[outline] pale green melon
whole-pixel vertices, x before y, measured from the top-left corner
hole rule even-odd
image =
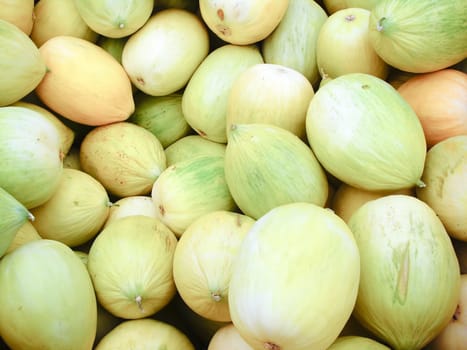
[[[183,234],[184,230],[201,215],[218,210],[234,210],[236,206],[226,182],[223,156],[201,156],[175,163],[162,172],[153,185],[151,195],[157,210],[157,217],[165,224],[179,237]]]
[[[0,106],[6,106],[18,101],[33,91],[45,76],[46,68],[45,62],[39,53],[38,48],[28,35],[15,25],[5,20],[0,19],[0,70],[2,73],[0,76]]]
[[[10,194],[1,187],[0,188],[0,211],[2,214],[2,218],[0,222],[0,258],[6,253],[13,241],[15,236],[22,226],[29,220],[33,220],[34,216],[18,201]]]
[[[321,87],[314,96],[308,108],[306,123],[307,138],[314,153],[324,168],[335,177],[351,186],[371,191],[376,190],[395,190],[423,185],[420,179],[422,175],[426,152],[426,141],[420,121],[411,107],[390,84],[381,79],[371,75],[362,73],[349,73],[333,79]]]
[[[213,51],[204,59],[196,70],[185,88],[183,93],[182,104],[183,114],[186,120],[193,129],[202,136],[212,141],[223,143],[227,143],[226,126],[226,122],[228,99],[229,93],[237,77],[248,68],[259,63],[263,63],[263,59],[259,50],[256,46],[223,45]]]
[[[134,33],[144,25],[151,15],[154,7],[154,0],[114,0],[110,1],[104,0],[74,0],[75,5],[79,13],[82,18],[92,30],[101,35],[112,38],[120,38],[128,36]]]
[[[294,69],[302,74],[315,86],[320,80],[316,59],[316,49],[317,39],[321,28],[328,16],[322,7],[315,0],[290,0],[289,4],[284,16],[279,24],[275,29],[262,43],[262,53],[266,63],[279,64]]]
[[[361,255],[361,276],[358,296],[353,313],[362,325],[395,350],[421,349],[431,341],[448,323],[454,314],[459,299],[460,285],[460,273],[459,264],[451,240],[442,223],[433,210],[422,201],[412,196],[402,195],[390,195],[364,203],[350,218],[348,225],[355,237]]]
[[[442,69],[458,63],[467,57],[467,2],[463,0],[412,1],[398,0],[381,0],[371,10],[369,25],[369,36],[371,44],[378,55],[390,65],[403,71],[418,73],[430,72]]]
[[[38,206],[46,202],[54,193],[58,186],[63,168],[60,136],[54,124],[35,111],[28,108],[16,106],[0,107],[0,185],[28,209]]]
[[[371,338],[360,336],[339,336],[336,340],[327,350],[391,350],[387,346]]]
[[[135,110],[128,120],[128,121],[145,128],[155,135],[163,147],[165,148],[177,140],[187,135],[193,131],[188,124],[182,109],[182,93],[175,93],[164,96],[152,96],[141,93],[135,96]]]
[[[223,156],[225,155],[226,144],[222,143],[218,143],[207,139],[197,134],[195,135],[188,135],[176,141],[165,149],[165,152],[168,166],[180,161],[190,159],[194,157],[206,155]]]
[[[322,2],[325,8],[330,15],[337,11],[342,9],[351,8],[361,8],[365,9],[370,10],[381,0],[323,0]]]
[[[3,339],[11,349],[28,349],[33,350],[52,349],[91,350],[95,339],[97,320],[97,304],[92,282],[85,266],[78,257],[67,245],[54,240],[42,239],[26,243],[5,256],[0,261],[0,329],[0,333]]]
[[[273,125],[263,124],[235,124],[230,131],[225,156],[225,176],[230,192],[236,203],[243,213],[257,219],[268,211],[279,205],[294,202],[306,202],[313,203],[319,206],[324,206],[328,195],[328,182],[324,171],[311,150],[304,142],[291,132]]]

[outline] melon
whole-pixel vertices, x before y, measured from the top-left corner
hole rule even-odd
[[[174,257],[173,268],[174,280],[179,294],[186,304],[195,312],[208,319],[216,321],[227,322],[231,321],[229,311],[228,294],[232,265],[242,241],[255,221],[246,215],[230,211],[214,211],[201,216],[187,227],[178,241]]]
[[[463,0],[416,1],[394,0],[381,0],[372,8],[369,23],[369,41],[378,55],[391,66],[404,71],[416,73],[425,73],[443,69],[458,63],[467,57],[467,23],[464,18],[467,11],[467,3]]]
[[[314,87],[319,82],[320,78],[316,58],[316,46],[319,33],[328,16],[322,6],[313,0],[290,0],[284,16],[273,32],[263,40],[261,48],[265,63],[277,64],[291,68],[303,74],[310,82]]]
[[[340,10],[348,8],[361,8],[365,9],[370,10],[381,0],[322,0],[322,3],[327,12],[331,14]]]
[[[50,38],[62,35],[67,35],[84,39],[92,42],[96,42],[98,38],[98,34],[90,28],[80,15],[75,5],[75,0],[41,0],[35,2],[34,11],[34,24],[30,36],[33,42],[39,47]]]
[[[273,32],[284,16],[290,0],[243,0],[234,2],[227,0],[216,1],[210,0],[199,0],[199,9],[203,20],[213,33],[225,42],[238,45],[247,45],[256,43],[264,39]]]
[[[43,79],[46,73],[46,63],[35,44],[27,34],[14,24],[0,18],[0,70],[2,74],[0,78],[0,106],[6,106],[18,101],[33,91]]]
[[[198,66],[209,53],[209,37],[207,28],[201,19],[195,14],[186,10],[174,8],[156,11],[138,31],[130,36],[124,46],[122,54],[122,64],[129,77],[138,90],[152,96],[163,96],[176,92],[184,87]]]
[[[148,130],[138,125],[128,122],[120,122],[97,127],[87,133],[81,143],[80,150],[80,165],[84,171],[97,179],[105,188],[109,192],[118,197],[149,194],[154,182],[166,167],[166,159],[163,147],[157,137]]]
[[[52,111],[74,122],[86,125],[95,126],[126,120],[133,112],[135,107],[132,92],[131,82],[121,64],[102,48],[96,44],[84,39],[67,35],[60,35],[49,39],[38,49],[48,69],[44,77],[34,91],[42,102]]]
[[[391,350],[387,346],[371,338],[360,336],[343,336],[337,338],[335,342],[327,350]]]
[[[169,146],[164,150],[166,155],[167,163],[167,167],[177,162],[190,159],[194,157],[206,155],[221,156],[225,155],[226,144],[222,143],[218,143],[204,138],[198,134],[194,135],[188,135],[179,139]]]
[[[114,316],[125,319],[139,319],[151,316],[168,304],[175,294],[176,290],[172,273],[173,257],[177,241],[175,235],[161,222],[157,219],[141,215],[136,215],[119,219],[107,226],[97,235],[90,248],[88,255],[88,268],[99,304]]]
[[[29,349],[34,350],[49,349],[91,350],[95,339],[97,320],[97,304],[92,282],[85,266],[71,249],[63,243],[54,240],[42,239],[24,244],[7,255],[0,260],[0,327],[0,334],[7,345],[12,349]]]
[[[12,23],[29,36],[32,30],[35,23],[34,14],[33,16],[34,6],[36,1],[32,0],[0,0],[0,19]]]
[[[335,341],[351,314],[355,304],[359,284],[360,266],[359,250],[352,233],[344,221],[331,211],[311,203],[297,202],[275,207],[255,222],[243,240],[233,266],[229,289],[229,305],[231,318],[240,335],[253,349],[296,350],[325,350]]]
[[[402,195],[390,195],[367,202],[355,211],[347,225],[353,233],[359,249],[361,260],[361,275],[358,296],[353,313],[361,324],[393,349],[422,349],[447,325],[456,309],[460,290],[460,275],[459,264],[451,241],[441,221],[430,207],[422,201],[412,196]]]
[[[32,224],[32,219],[25,222],[18,230],[15,235],[11,243],[5,253],[5,254],[9,253],[19,247],[31,241],[42,239],[42,238]]]
[[[306,123],[307,139],[320,164],[333,176],[351,186],[371,191],[396,190],[424,185],[421,180],[425,159],[427,146],[422,126],[416,114],[410,106],[390,84],[379,78],[365,73],[348,73],[333,79],[320,88],[311,101],[307,112]]]
[[[252,350],[252,346],[251,348],[240,335],[238,331],[232,323],[224,326],[217,330],[210,340],[208,346],[207,350]]]
[[[153,11],[154,4],[154,0],[115,0],[111,1],[101,0],[73,0],[79,14],[85,23],[95,32],[103,36],[113,38],[121,38],[131,35],[144,25],[151,15]]]
[[[117,220],[124,217],[135,215],[143,215],[156,218],[156,208],[152,199],[149,195],[136,195],[134,196],[128,196],[121,198],[114,202],[110,205],[109,213],[106,220],[105,219],[104,227]]]

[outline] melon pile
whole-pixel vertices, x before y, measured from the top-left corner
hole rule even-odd
[[[467,345],[467,2],[463,0],[414,1],[394,0],[238,0],[115,0],[0,0],[0,311],[0,348],[15,350],[145,350],[350,350],[354,349],[461,350]]]

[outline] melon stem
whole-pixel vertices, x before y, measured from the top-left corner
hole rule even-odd
[[[425,188],[426,186],[426,185],[420,178],[418,181],[417,179],[416,186],[419,188]]]
[[[265,342],[264,345],[264,349],[269,350],[281,350],[281,347],[276,344],[269,342]]]
[[[377,31],[381,32],[382,30],[383,32],[384,26],[383,28],[383,23],[386,19],[386,17],[382,17],[382,19],[381,17],[377,23],[377,28],[376,26]]]
[[[142,298],[139,294],[138,296],[136,296],[135,300],[137,304],[139,309],[142,311],[143,311],[142,302]]]
[[[27,213],[28,217],[28,220],[32,221],[31,222],[35,220],[35,219],[34,215],[30,212],[28,210],[28,215]]]

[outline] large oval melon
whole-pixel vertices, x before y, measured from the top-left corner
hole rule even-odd
[[[329,187],[325,173],[312,151],[304,142],[291,132],[277,126],[265,124],[237,124],[232,126],[226,148],[225,159],[225,175],[228,187],[235,202],[243,213],[257,219],[268,211],[279,205],[295,202],[309,202],[323,207],[327,199]]]
[[[369,25],[369,34],[370,42],[377,54],[391,66],[404,71],[419,73],[430,72],[446,68],[458,63],[467,57],[467,23],[465,19],[467,11],[467,2],[463,0],[412,1],[398,0],[380,0],[371,10]]]
[[[229,290],[229,304],[232,321],[242,337],[254,349],[325,350],[335,341],[351,314],[356,300],[359,282],[360,266],[359,251],[351,231],[345,223],[331,211],[310,203],[299,202],[276,207],[255,222],[243,240],[233,267]]]
[[[122,64],[134,85],[144,93],[154,96],[163,96],[176,92],[184,87],[197,67],[207,55],[209,51],[209,36],[206,26],[198,16],[186,10],[171,8],[155,12],[138,31],[130,36],[124,46],[122,54]]]
[[[320,88],[312,99],[307,112],[306,127],[308,141],[314,153],[324,168],[335,177],[349,185],[367,190],[395,190],[412,187],[416,185],[423,186],[420,180],[423,170],[426,152],[426,141],[420,121],[411,107],[390,84],[381,79],[371,75],[362,73],[349,73],[333,79]]]
[[[81,38],[65,35],[51,37],[38,49],[48,69],[40,84],[36,87],[35,92],[42,102],[53,111],[77,123],[94,126],[126,120],[134,110],[134,103],[131,83],[123,67],[108,53],[96,44]]]
[[[46,64],[34,42],[19,28],[13,24],[4,20],[0,19],[0,70],[2,73],[0,77],[0,106],[6,106],[18,101],[27,95],[35,89],[44,77],[46,73]]]
[[[168,304],[176,292],[175,286],[172,274],[173,257],[177,241],[173,233],[161,222],[157,219],[141,215],[123,217],[106,226],[97,236],[91,246],[88,256],[88,268],[99,303],[114,316],[126,319],[138,319],[151,316]]]
[[[33,241],[25,244],[11,252],[0,260],[0,329],[0,335],[11,349],[28,349],[32,350],[51,349],[91,350],[95,339],[97,320],[97,304],[92,283],[86,267],[69,247],[64,244],[54,240],[41,239]]]
[[[32,0],[0,0],[0,19],[7,21],[13,24],[23,31],[26,35],[30,36],[33,26],[35,25],[33,12],[36,1]]]
[[[440,220],[429,206],[415,197],[404,195],[390,195],[366,203],[355,212],[347,224],[355,236],[361,258],[361,277],[357,301],[353,313],[362,325],[395,350],[412,349],[421,349],[437,335],[447,324],[456,310],[460,288],[460,275],[459,264],[450,238]]]

